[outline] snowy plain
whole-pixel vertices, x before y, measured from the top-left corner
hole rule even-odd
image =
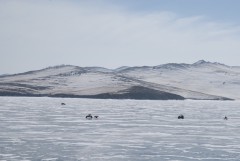
[[[3,161],[38,161],[42,160],[65,161],[170,161],[240,161],[240,101],[199,101],[195,100],[173,101],[127,100],[114,100],[86,99],[34,97],[0,97],[0,160]],[[93,115],[98,115],[99,119],[86,120],[85,116],[90,113]],[[182,113],[186,118],[178,121],[177,116]],[[222,120],[226,114],[229,120]],[[64,106],[60,105],[63,102],[67,104]]]

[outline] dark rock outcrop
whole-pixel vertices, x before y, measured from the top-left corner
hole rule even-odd
[[[157,90],[144,87],[140,86],[134,86],[126,90],[120,91],[116,93],[105,93],[94,95],[77,95],[59,94],[51,95],[51,97],[67,97],[84,98],[88,98],[107,99],[129,99],[148,100],[184,100],[185,98],[179,95],[174,94],[166,92],[159,91]]]

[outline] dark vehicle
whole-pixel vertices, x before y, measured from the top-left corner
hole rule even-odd
[[[89,113],[86,117],[86,119],[92,119],[94,117],[90,114]]]
[[[178,116],[178,119],[184,119],[184,116],[182,114]]]

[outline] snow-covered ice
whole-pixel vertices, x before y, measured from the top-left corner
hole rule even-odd
[[[202,161],[236,161],[240,160],[240,101],[195,101],[191,100],[179,101],[158,101],[136,100],[109,100],[87,99],[55,98],[0,97],[0,160],[15,161],[23,160],[28,161],[32,160],[59,161],[90,161],[94,160],[101,161],[193,161],[197,160]],[[90,113],[93,115],[98,115],[100,119],[86,120],[85,116]],[[177,116],[182,113],[186,118],[178,121]],[[229,118],[227,121],[223,119],[226,114]],[[63,102],[67,104],[64,106],[60,105]]]

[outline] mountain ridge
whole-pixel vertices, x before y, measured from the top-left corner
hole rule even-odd
[[[233,67],[215,62],[214,63],[201,60],[192,64],[178,63],[170,63],[154,66],[137,66],[131,67],[125,66],[114,69],[109,69],[101,67],[82,67],[71,65],[60,65],[32,71],[10,75],[0,76],[0,96],[38,96],[61,97],[95,98],[130,99],[156,99],[160,100],[173,99],[186,99],[209,100],[236,100],[240,99],[237,94],[240,89],[240,67]],[[148,94],[144,94],[145,90]]]

